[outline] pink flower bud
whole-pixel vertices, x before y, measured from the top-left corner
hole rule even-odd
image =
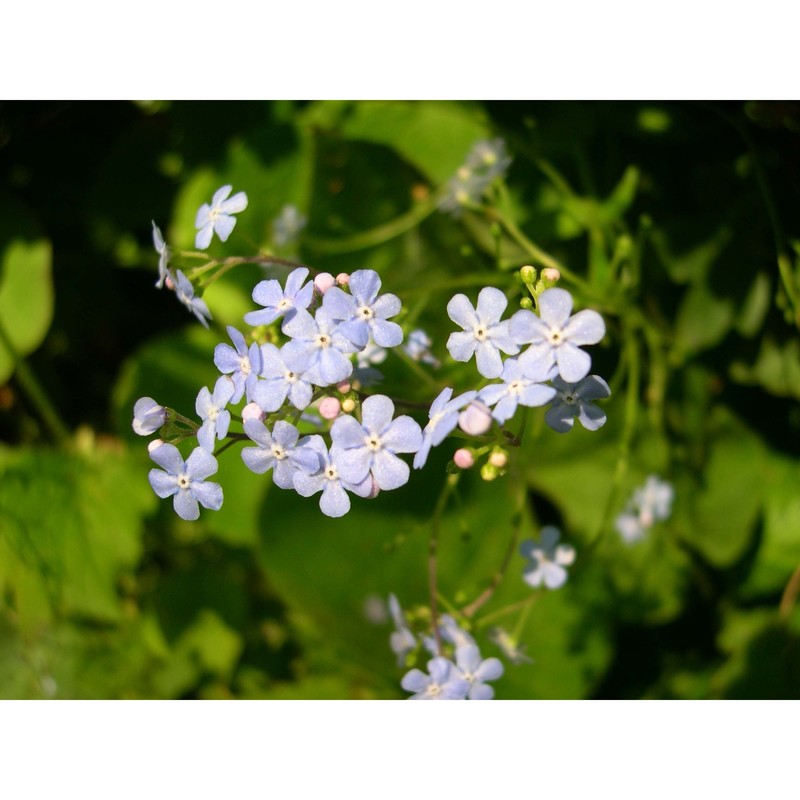
[[[345,286],[349,284],[350,278],[350,274],[342,272],[336,276],[336,283],[341,286]]]
[[[543,269],[541,273],[541,278],[546,281],[553,282],[557,282],[561,276],[560,271],[556,268],[548,267]]]
[[[344,394],[348,393],[351,389],[351,384],[347,381],[343,381],[338,384],[336,388],[340,393]]]
[[[330,273],[319,273],[314,279],[314,285],[316,290],[320,295],[324,295],[327,290],[334,286],[336,281]]]
[[[471,435],[481,435],[487,432],[491,426],[492,422],[491,411],[482,403],[473,400],[459,416],[458,424],[462,431]]]
[[[320,415],[325,419],[331,420],[336,418],[339,414],[341,410],[341,403],[337,398],[331,397],[326,397],[320,401],[319,409]]]
[[[164,441],[160,439],[155,439],[148,443],[148,452],[151,453],[159,447],[164,444]]]
[[[257,419],[263,421],[265,418],[265,413],[258,404],[254,402],[249,402],[242,410],[241,415],[243,421],[250,419]]]
[[[167,275],[167,276],[165,280],[165,284],[169,290],[174,290],[175,286],[171,276]]]
[[[456,465],[461,469],[470,469],[475,463],[473,454],[469,449],[461,448],[454,453],[453,460]]]

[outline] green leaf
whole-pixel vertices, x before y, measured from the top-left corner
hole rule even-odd
[[[735,611],[729,614],[719,638],[720,648],[728,654],[728,659],[713,678],[712,687],[715,695],[728,699],[795,699],[800,697],[800,638],[779,620],[775,610],[759,609],[748,611]]]
[[[363,140],[385,145],[392,148],[436,184],[445,183],[463,162],[474,144],[489,135],[486,124],[477,113],[462,105],[451,102],[426,102],[375,101],[360,103],[337,120],[339,132],[346,138]]]
[[[689,504],[681,507],[687,512],[681,519],[682,537],[714,566],[727,568],[742,556],[755,533],[755,528],[762,505],[764,493],[764,466],[763,447],[759,439],[743,425],[727,414],[718,413],[715,418],[719,421],[719,430],[708,446],[708,456],[697,486],[679,483],[676,487],[677,497],[685,496]]]
[[[109,622],[121,619],[122,607],[116,584],[121,574],[134,568],[141,553],[142,516],[153,508],[155,499],[138,462],[125,453],[105,450],[77,455],[35,450],[19,450],[7,453],[0,468],[0,517],[3,521],[0,545],[3,549],[5,567],[0,574],[6,586],[15,596],[17,610],[23,625],[32,625],[48,619],[52,613],[79,615]]]
[[[740,591],[747,597],[769,594],[774,595],[782,591],[794,570],[800,563],[800,507],[800,465],[794,460],[785,458],[774,453],[768,453],[765,458],[761,480],[765,493],[763,526],[761,540],[750,575]]]
[[[734,324],[734,304],[730,298],[721,298],[714,295],[703,285],[698,285],[689,289],[685,295],[679,308],[675,325],[675,345],[686,354],[694,354],[715,346],[722,340]]]
[[[775,396],[800,399],[800,341],[795,337],[779,344],[772,336],[764,336],[754,364],[750,365],[740,361],[731,364],[730,375],[733,381],[747,385],[759,385]]]
[[[373,595],[384,599],[394,592],[405,609],[428,605],[428,549],[431,510],[436,490],[414,472],[410,486],[367,502],[355,498],[352,514],[334,521],[320,514],[315,498],[310,502],[289,493],[275,492],[269,497],[261,514],[264,528],[263,562],[271,581],[292,611],[313,622],[309,646],[323,637],[339,661],[362,675],[360,684],[390,696],[403,696],[398,683],[405,669],[397,667],[388,643],[390,627],[373,625],[364,617],[364,602]],[[438,558],[438,586],[443,599],[442,612],[452,603],[463,606],[485,589],[488,575],[501,564],[511,539],[518,500],[509,479],[487,483],[470,474],[462,476],[462,485],[440,524]],[[589,625],[586,608],[565,593],[563,597],[543,597],[532,611],[523,641],[532,657],[543,660],[537,671],[509,672],[496,683],[498,697],[586,697],[604,670],[609,654],[604,626]],[[523,560],[516,556],[502,585],[486,609],[495,611],[530,597],[533,592],[521,579]],[[478,635],[487,655],[492,651],[483,631]],[[523,536],[531,536],[530,526],[523,521]],[[513,624],[516,616],[502,617]]]
[[[25,356],[34,351],[43,341],[52,322],[54,301],[51,270],[52,252],[50,242],[39,233],[36,225],[14,199],[0,196],[6,210],[0,223],[0,322],[18,356]],[[0,385],[6,381],[14,371],[14,358],[0,339]]]

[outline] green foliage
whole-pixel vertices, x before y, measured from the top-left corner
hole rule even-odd
[[[7,211],[0,220],[0,323],[5,335],[0,337],[0,384],[5,382],[14,371],[15,357],[27,356],[41,344],[50,326],[53,315],[53,291],[51,273],[52,252],[50,243],[40,232],[32,216],[6,195],[0,194],[0,202]],[[5,337],[10,341],[14,352],[10,352]]]
[[[67,128],[52,122],[58,158],[27,142],[36,132],[31,111],[18,107],[0,126],[14,134],[0,153],[0,323],[23,367],[0,345],[0,598],[0,693],[3,697],[400,698],[402,672],[388,644],[392,623],[368,618],[394,592],[419,632],[430,624],[429,547],[436,525],[438,611],[453,614],[506,669],[495,690],[500,698],[662,697],[799,697],[797,611],[787,584],[800,562],[800,413],[800,347],[796,322],[797,264],[793,182],[787,179],[790,142],[738,108],[737,124],[748,126],[750,145],[721,117],[692,104],[526,104],[326,101],[310,103],[266,103],[67,106]],[[213,281],[215,259],[271,253],[335,274],[368,266],[403,300],[403,326],[425,328],[443,365],[438,371],[391,353],[376,391],[424,406],[446,385],[461,391],[479,386],[474,367],[448,360],[446,302],[459,290],[474,300],[482,285],[506,290],[513,313],[525,292],[517,270],[557,263],[577,308],[601,310],[608,334],[592,351],[593,369],[612,385],[603,429],[554,434],[539,408],[495,431],[509,452],[510,466],[492,482],[466,470],[440,514],[435,511],[458,439],[447,440],[401,490],[354,501],[352,513],[336,521],[320,514],[316,498],[304,499],[243,468],[237,442],[218,459],[226,503],[189,524],[150,491],[145,442],[130,429],[132,404],[147,395],[193,419],[197,391],[216,382],[213,349],[253,306],[251,289],[262,277],[283,277],[283,270],[244,263]],[[514,159],[506,180],[493,184],[477,207],[456,218],[436,210],[447,183],[477,140],[503,137]],[[578,553],[567,584],[557,591],[533,590],[522,581],[518,541],[537,536],[544,524],[556,524]],[[215,315],[211,330],[203,330],[167,289],[156,293],[150,219],[161,227],[180,267],[194,282]],[[250,198],[228,243],[212,242],[207,259],[177,251],[194,249],[196,210],[227,182]],[[613,522],[650,474],[675,486],[674,512],[633,543],[623,542]],[[271,222],[290,203],[310,220],[299,242],[275,249]],[[533,661],[514,665],[489,635],[501,628]],[[47,395],[71,434],[51,443]],[[422,667],[429,655],[421,649],[408,660]],[[195,443],[178,443],[186,457]]]

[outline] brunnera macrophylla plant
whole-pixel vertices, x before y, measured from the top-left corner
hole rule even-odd
[[[475,364],[470,385],[441,387],[424,414],[415,410],[419,405],[371,390],[381,364],[396,349],[433,371],[441,365],[424,330],[403,328],[401,298],[387,290],[379,273],[367,268],[336,276],[272,256],[232,257],[187,269],[185,261],[202,256],[215,236],[226,243],[249,202],[246,193],[226,184],[196,213],[196,253],[173,252],[153,222],[153,242],[159,257],[157,288],[168,287],[205,328],[214,319],[202,296],[203,289],[239,263],[256,263],[283,270],[283,277],[259,280],[252,288],[253,307],[238,326],[229,326],[209,358],[220,373],[213,386],[199,387],[193,414],[165,407],[145,396],[134,404],[133,430],[143,436],[160,435],[147,446],[153,461],[148,481],[159,498],[171,499],[175,513],[184,520],[198,520],[201,508],[214,512],[224,503],[224,488],[212,480],[221,455],[238,444],[243,467],[316,503],[324,516],[341,517],[416,479],[415,472],[426,470],[431,449],[440,446],[458,429],[458,439],[442,499],[442,508],[460,472],[478,466],[485,481],[502,476],[524,440],[524,419],[530,408],[544,408],[544,422],[557,433],[568,433],[576,422],[593,432],[607,421],[599,402],[611,394],[605,379],[591,373],[592,355],[584,348],[599,343],[605,335],[605,322],[594,309],[575,310],[573,294],[561,287],[558,269],[523,266],[518,273],[528,295],[512,310],[505,290],[488,284],[473,295],[456,293],[442,310],[454,325],[445,347],[453,361]],[[388,604],[395,628],[390,643],[400,666],[411,667],[400,684],[415,699],[491,699],[505,667],[497,657],[484,658],[470,628],[471,618],[489,597],[482,596],[458,615],[440,614],[434,589],[428,610],[407,618],[394,594]],[[501,140],[479,142],[451,182],[440,208],[454,215],[481,202],[511,163]],[[526,562],[518,576],[532,588],[552,591],[563,587],[576,554],[556,528],[543,527],[540,540],[526,540],[518,547]],[[288,207],[272,225],[283,241],[300,234],[306,218]],[[522,660],[513,637],[502,631],[493,637],[512,664]],[[519,415],[523,418],[519,434],[512,436],[506,426]],[[427,653],[426,672],[413,665]]]

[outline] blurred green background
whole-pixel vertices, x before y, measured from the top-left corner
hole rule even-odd
[[[607,425],[594,435],[580,428],[563,437],[535,423],[528,443],[515,454],[526,500],[526,536],[548,523],[558,524],[579,555],[565,588],[539,596],[520,626],[518,639],[533,663],[510,664],[495,685],[498,698],[800,698],[800,617],[794,612],[800,561],[800,267],[800,103],[560,103],[328,102],[310,103],[0,103],[0,697],[12,698],[403,698],[387,623],[368,619],[365,607],[393,592],[407,609],[427,604],[427,530],[453,448],[444,444],[402,490],[360,502],[341,520],[243,468],[235,447],[219,459],[225,506],[187,524],[149,489],[146,442],[131,432],[132,403],[144,394],[189,415],[199,388],[214,383],[213,348],[253,305],[249,291],[264,274],[255,264],[233,271],[204,294],[217,324],[205,332],[168,291],[157,291],[151,219],[176,249],[193,247],[195,211],[224,182],[247,192],[250,202],[227,245],[212,243],[212,255],[253,255],[261,248],[333,273],[371,267],[405,304],[404,327],[424,327],[442,361],[451,324],[444,307],[456,290],[474,296],[483,284],[514,289],[514,269],[533,261],[526,249],[480,214],[432,214],[436,195],[478,140],[501,136],[515,159],[495,203],[529,238],[587,281],[575,303],[604,313],[609,335],[593,352],[593,370],[611,382]],[[441,593],[458,607],[482,592],[508,546],[517,489],[508,477],[485,483],[476,471],[465,474],[441,525],[439,570]],[[649,473],[675,485],[674,514],[635,546],[626,546],[613,529],[613,517]],[[418,370],[390,357],[382,391],[426,403],[445,385],[471,389],[477,375],[464,365]],[[518,619],[501,611],[529,597],[518,555],[474,630],[484,656],[504,654],[487,639],[490,623],[514,627]],[[287,203],[297,206],[310,222],[295,246],[274,247],[271,222]]]

